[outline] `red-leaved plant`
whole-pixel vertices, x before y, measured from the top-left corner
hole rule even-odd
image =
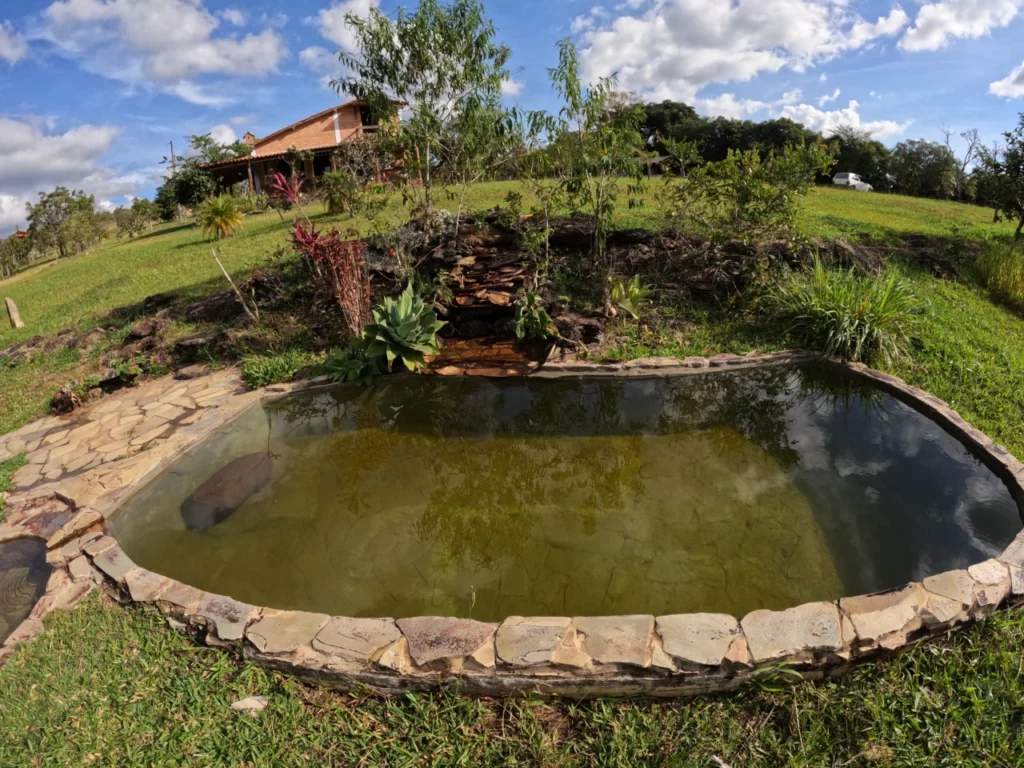
[[[310,223],[308,229],[297,221],[293,224],[292,242],[305,259],[319,268],[318,272],[330,281],[330,286],[348,330],[353,337],[358,337],[369,320],[370,314],[370,291],[368,267],[363,257],[364,242],[360,240],[343,240],[336,229],[325,233],[316,231],[315,225]]]

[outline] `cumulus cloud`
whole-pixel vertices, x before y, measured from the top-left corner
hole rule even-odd
[[[827,137],[832,135],[838,127],[845,125],[856,127],[869,132],[875,139],[883,139],[901,134],[911,125],[912,121],[900,122],[887,120],[863,121],[859,113],[860,103],[851,99],[847,108],[830,111],[824,111],[813,106],[805,104],[783,106],[780,115],[802,124],[811,129],[820,132]]]
[[[818,106],[824,106],[824,105],[837,100],[841,94],[841,90],[837,87],[834,92],[830,95],[825,95],[818,99]]]
[[[346,15],[351,15],[361,18],[367,18],[372,8],[378,8],[381,0],[344,0],[327,8],[320,10],[316,16],[310,18],[306,21],[318,27],[321,36],[341,49],[351,53],[357,50],[357,42],[352,30],[346,22]]]
[[[525,85],[523,81],[508,77],[502,81],[501,91],[504,96],[515,96],[521,93]]]
[[[704,114],[713,117],[723,117],[731,119],[743,119],[759,112],[776,109],[783,106],[796,104],[802,99],[802,92],[798,89],[784,93],[780,99],[769,102],[753,99],[738,99],[733,93],[725,93],[713,98],[697,99],[696,104],[697,109]]]
[[[0,22],[0,58],[11,64],[16,63],[26,55],[28,51],[28,43],[25,37],[15,32],[9,22]]]
[[[898,45],[908,51],[927,51],[942,48],[953,38],[978,38],[997,28],[1005,27],[1016,17],[1024,0],[942,0],[941,2],[927,3],[920,8],[912,26],[905,32]]]
[[[272,28],[243,36],[214,36],[223,18],[232,24],[244,19],[237,10],[222,11],[219,16],[207,10],[202,0],[163,0],[158,3],[147,0],[57,0],[44,11],[45,37],[55,44],[61,53],[80,62],[87,71],[133,85],[155,87],[195,103],[211,106],[225,103],[225,99],[206,92],[192,79],[201,75],[258,76],[274,71],[287,53],[283,40]]]
[[[0,117],[0,233],[8,232],[25,219],[25,203],[36,201],[39,190],[49,190],[60,185],[83,190],[96,195],[100,200],[136,193],[148,179],[141,173],[123,174],[101,164],[101,160],[121,132],[117,127],[108,125],[81,125],[62,133],[45,132],[43,124]]]
[[[245,22],[245,16],[244,12],[238,9],[230,8],[220,11],[218,15],[227,22],[236,26],[244,26]]]
[[[238,136],[232,127],[227,124],[217,124],[210,131],[211,138],[223,145],[228,145],[232,144],[238,140]]]
[[[664,0],[637,15],[623,15],[606,23],[593,15],[577,17],[572,24],[573,32],[581,36],[584,76],[589,82],[617,71],[622,89],[639,91],[650,97],[692,100],[700,89],[709,84],[749,80],[760,73],[777,71],[785,67],[800,71],[851,50],[866,47],[881,38],[894,37],[907,26],[910,17],[899,7],[871,22],[852,12],[849,3],[836,0]]]
[[[322,84],[326,87],[330,85],[331,81],[340,77],[344,72],[344,68],[341,64],[336,54],[320,46],[313,46],[302,50],[299,54],[299,60],[305,67],[318,76]]]
[[[1016,68],[1005,78],[990,84],[989,90],[992,94],[1008,98],[1018,98],[1024,96],[1024,61],[1022,64]]]

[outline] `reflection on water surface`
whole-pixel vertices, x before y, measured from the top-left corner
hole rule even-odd
[[[404,377],[281,400],[252,411],[192,452],[129,503],[113,521],[114,532],[136,563],[196,586],[258,605],[358,616],[457,615],[493,621],[509,615],[577,615],[713,611],[735,613],[870,592],[997,555],[1021,527],[1018,509],[1002,482],[941,427],[900,401],[831,366],[806,364],[658,379],[514,379]],[[245,481],[230,514],[205,531],[185,528],[180,507],[219,471],[217,493],[223,493],[225,466],[251,466],[255,452],[271,459],[269,484]]]

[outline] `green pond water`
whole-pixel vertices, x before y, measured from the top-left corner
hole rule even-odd
[[[34,605],[45,592],[45,588],[52,570],[46,562],[46,546],[44,542],[30,539],[22,539],[0,544],[0,644],[29,616]]]
[[[1021,528],[1020,512],[1003,482],[940,426],[904,403],[834,367],[819,363],[650,379],[507,379],[404,377],[287,398],[252,410],[195,449],[130,501],[112,520],[113,532],[136,563],[194,586],[262,606],[356,616],[454,615],[494,621],[510,615],[586,615],[714,611],[735,614],[871,592],[986,559],[1000,552]],[[194,503],[205,485],[241,497],[199,525]]]

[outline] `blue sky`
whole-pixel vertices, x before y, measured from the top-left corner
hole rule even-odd
[[[785,115],[825,132],[843,123],[859,124],[890,145],[906,138],[941,139],[940,125],[979,129],[986,141],[996,140],[1024,111],[1024,0],[708,0],[489,0],[485,7],[513,54],[507,98],[527,108],[555,108],[545,71],[556,59],[555,42],[566,35],[576,38],[589,79],[618,71],[622,87],[648,98],[685,100],[704,113],[756,119]],[[393,13],[398,3],[382,0],[6,0],[0,12],[0,234],[24,222],[24,202],[59,184],[88,190],[105,206],[118,205],[136,195],[150,196],[160,181],[169,141],[181,152],[188,134],[212,131],[226,141],[251,129],[259,137],[335,102],[323,80],[339,71],[333,52],[353,44],[342,20],[346,11],[364,15],[372,4]]]

